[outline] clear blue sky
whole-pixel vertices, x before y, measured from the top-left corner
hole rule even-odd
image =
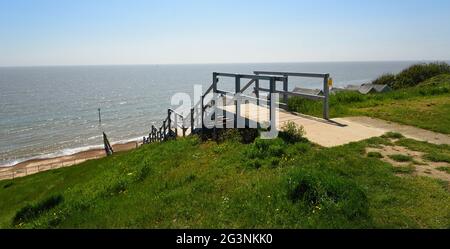
[[[450,0],[327,0],[302,1],[275,0],[271,1],[233,0],[222,1],[216,0],[200,1],[174,0],[0,0],[0,66],[30,65],[140,64],[191,63],[258,62],[331,61],[410,60],[429,60],[450,59]]]

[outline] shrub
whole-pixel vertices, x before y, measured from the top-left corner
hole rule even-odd
[[[295,143],[303,141],[305,141],[304,137],[305,133],[303,126],[299,125],[298,126],[295,122],[289,121],[282,126],[281,131],[279,134],[280,138],[281,138],[288,143]]]
[[[246,129],[220,129],[216,132],[218,133],[217,137],[217,141],[219,142],[228,141],[232,141],[247,144],[252,143],[258,136],[258,130],[256,129],[244,128]]]
[[[384,75],[373,81],[372,83],[377,84],[387,84],[393,88],[398,89],[410,87],[415,86],[422,82],[435,76],[443,74],[450,73],[450,67],[447,63],[441,62],[434,63],[425,63],[413,65],[404,70],[395,76],[390,74]]]
[[[396,78],[394,74],[384,74],[373,81],[372,84],[389,85],[387,86],[393,87],[395,82]]]
[[[63,196],[61,195],[53,195],[35,204],[28,204],[19,210],[15,215],[13,219],[13,225],[17,225],[24,222],[27,222],[36,218],[53,208],[60,204],[63,200]]]

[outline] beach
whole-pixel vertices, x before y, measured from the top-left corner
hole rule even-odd
[[[84,162],[90,160],[106,157],[105,151],[102,147],[101,149],[93,149],[80,152],[71,155],[67,155],[56,157],[49,158],[31,159],[17,164],[9,167],[4,167],[0,168],[0,180],[13,179],[41,172],[59,168],[73,166]],[[140,146],[143,142],[134,141],[130,141],[132,142],[115,144],[112,145],[114,152],[118,152],[127,151],[134,149]]]

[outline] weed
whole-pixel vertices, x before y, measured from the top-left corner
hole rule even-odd
[[[278,136],[288,143],[295,143],[305,141],[304,134],[305,136],[305,131],[303,126],[299,125],[292,121],[288,121],[288,122],[284,124],[281,128],[281,131]]]

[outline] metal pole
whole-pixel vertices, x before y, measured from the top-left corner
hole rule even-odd
[[[102,123],[101,118],[101,110],[99,107],[98,110],[99,123],[101,126],[101,121]]]

